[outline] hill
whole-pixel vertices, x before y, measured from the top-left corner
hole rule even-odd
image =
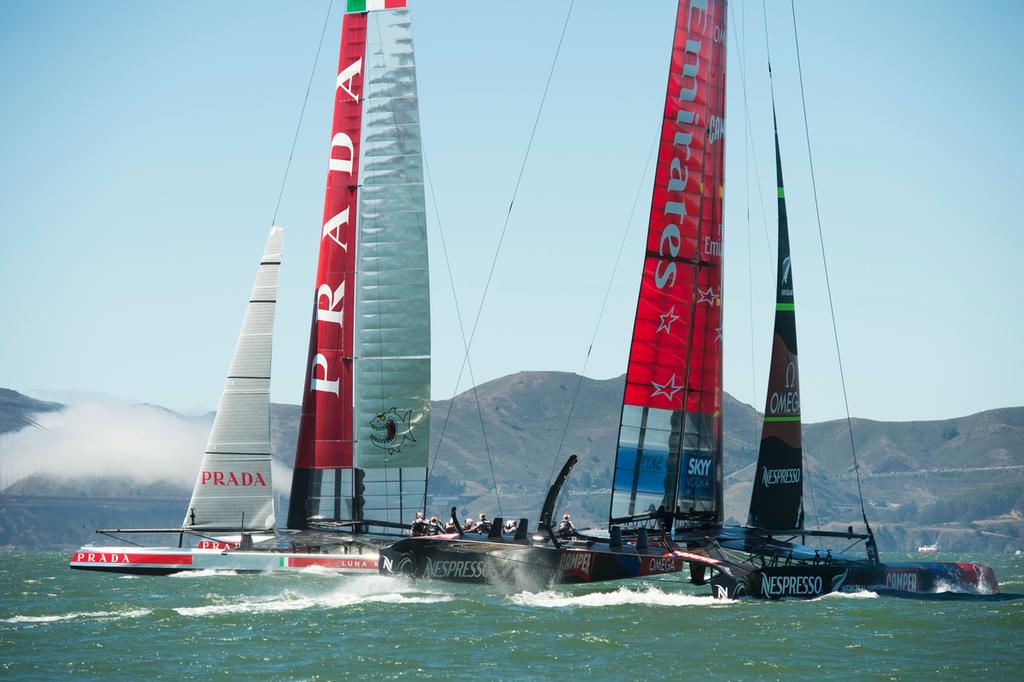
[[[438,455],[431,481],[431,508],[439,514],[454,504],[467,514],[482,510],[503,515],[536,517],[552,473],[571,452],[580,458],[562,501],[582,524],[599,524],[606,518],[623,379],[596,380],[560,372],[522,372],[478,385],[479,412],[472,390],[432,405],[431,453]],[[916,422],[885,422],[856,419],[852,422],[867,510],[883,551],[910,550],[921,544],[939,543],[944,549],[962,551],[1006,551],[1024,547],[1024,408],[1005,408],[949,420]],[[146,525],[177,525],[190,493],[186,488],[120,479],[54,480],[36,476],[8,487],[0,504],[0,544],[61,546],[92,538],[79,524],[68,531],[66,519],[82,519],[81,506],[107,510],[89,526],[143,525],[137,500],[151,498]],[[805,501],[808,525],[840,529],[859,520],[860,512],[846,421],[804,424],[807,482]],[[724,406],[725,480],[726,514],[733,523],[745,521],[761,414],[726,394]],[[272,445],[276,461],[287,466],[293,455],[299,416],[298,406],[274,404],[271,411]],[[0,404],[0,423],[28,423],[36,405],[47,411],[62,407],[15,394],[15,400]],[[31,497],[52,499],[65,511],[47,520],[15,511]],[[578,382],[579,391],[567,430],[566,423]],[[279,481],[278,492],[288,494],[287,485]],[[491,467],[501,497],[495,496]],[[200,452],[189,453],[197,467]]]

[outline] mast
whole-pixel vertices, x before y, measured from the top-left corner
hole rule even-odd
[[[747,524],[752,527],[780,530],[804,528],[803,498],[802,441],[793,271],[791,258],[779,139],[773,103],[773,120],[777,182],[778,210],[778,251],[775,324],[764,419]]]
[[[406,0],[350,0],[343,24],[313,319],[289,517],[291,529],[335,522],[365,521],[359,528],[369,530],[377,522],[398,524],[424,505],[429,425],[430,368],[429,297],[423,170],[411,29]]]
[[[723,521],[721,412],[722,398],[722,267],[725,85],[727,4],[725,0],[679,0],[643,270],[626,377],[610,512],[610,523],[660,523],[665,527],[718,525]]]
[[[182,528],[228,531],[269,530],[275,526],[271,477],[270,423],[269,406],[273,327],[284,230],[274,226],[268,237],[248,302],[243,323]]]

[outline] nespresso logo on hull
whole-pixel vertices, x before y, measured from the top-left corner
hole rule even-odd
[[[763,591],[766,596],[772,597],[795,596],[811,596],[823,594],[824,583],[821,576],[774,576],[764,575],[763,580]]]

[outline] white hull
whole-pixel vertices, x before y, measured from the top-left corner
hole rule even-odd
[[[375,551],[359,554],[334,554],[288,553],[265,551],[160,547],[103,547],[85,546],[73,553],[70,563],[72,569],[138,574],[163,575],[191,571],[278,572],[297,572],[313,567],[343,574],[378,574],[378,556]]]

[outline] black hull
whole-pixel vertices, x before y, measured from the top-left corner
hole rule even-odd
[[[443,536],[408,538],[381,550],[378,566],[381,574],[464,583],[485,583],[517,589],[541,589],[552,585],[602,582],[681,572],[686,562],[685,553],[661,547],[639,550],[628,544],[615,548],[603,543],[580,542],[566,543],[559,547],[546,543],[517,542],[471,538],[468,534],[464,539],[457,536]],[[696,560],[705,560],[695,555]]]
[[[872,591],[881,595],[921,598],[973,598],[1000,595],[994,571],[982,564],[925,562],[879,564],[843,556],[822,558],[812,548],[786,541],[755,542],[740,529],[730,528],[717,535],[692,536],[678,542],[657,541],[639,550],[633,541],[616,546],[593,539],[555,545],[546,540],[538,541],[451,535],[403,539],[381,550],[378,565],[381,574],[462,583],[490,584],[506,589],[543,589],[555,585],[622,580],[681,572],[688,568],[690,582],[700,585],[710,583],[714,597],[731,599],[743,597],[772,599],[815,598],[834,592]]]

